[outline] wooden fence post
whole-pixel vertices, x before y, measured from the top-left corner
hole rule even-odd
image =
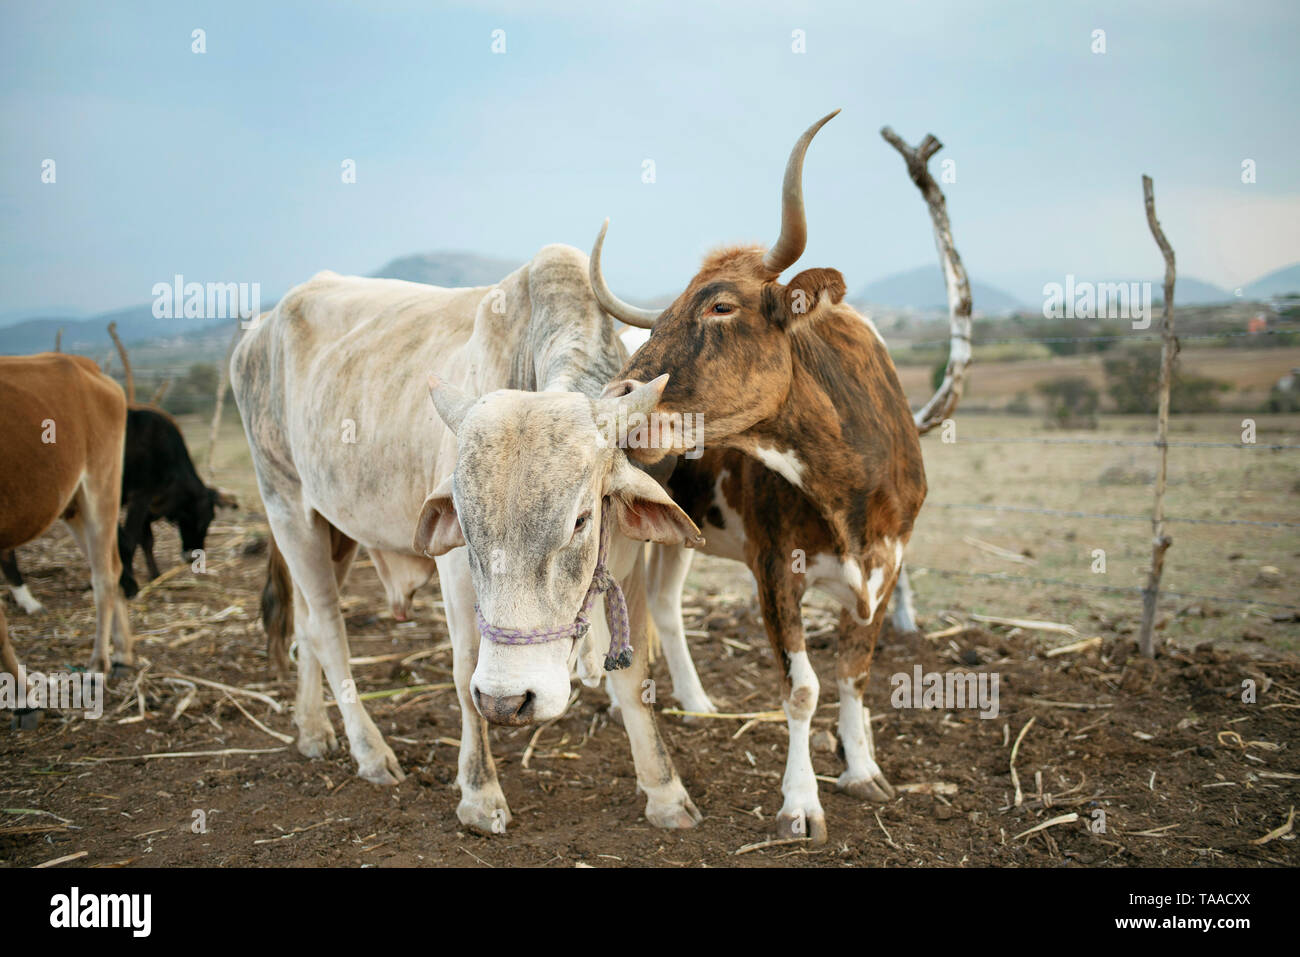
[[[1156,217],[1152,179],[1144,174],[1142,178],[1146,214],[1149,227],[1165,261],[1165,271],[1163,287],[1162,356],[1160,372],[1157,429],[1157,442],[1160,458],[1154,497],[1152,561],[1143,595],[1143,614],[1139,642],[1140,651],[1143,656],[1153,659],[1155,651],[1153,634],[1165,554],[1172,542],[1165,529],[1164,502],[1167,480],[1168,443],[1167,439],[1170,396],[1174,362],[1179,346],[1174,334],[1174,310],[1175,260],[1174,253]]]
[[[127,351],[117,332],[116,323],[111,321],[108,326],[108,331],[111,338],[116,347],[124,368],[125,386],[125,392],[128,403],[135,403],[135,386],[133,372]]]
[[[934,395],[913,417],[919,432],[925,434],[941,424],[954,413],[961,398],[971,358],[971,332],[972,298],[967,274],[955,247],[943,192],[928,170],[928,160],[944,146],[933,134],[927,134],[918,147],[913,148],[888,126],[881,129],[881,136],[903,156],[910,177],[921,192],[931,215],[936,245],[944,275],[949,307],[950,345],[944,380]]]

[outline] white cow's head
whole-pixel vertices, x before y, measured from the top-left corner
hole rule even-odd
[[[466,544],[474,588],[483,618],[495,627],[527,631],[562,628],[575,622],[594,575],[601,533],[602,503],[608,497],[616,531],[639,541],[693,545],[702,541],[696,526],[654,480],[630,464],[608,424],[626,421],[631,412],[649,413],[659,400],[666,376],[622,397],[594,400],[580,393],[500,390],[475,399],[438,379],[430,379],[431,396],[440,417],[456,435],[458,450],[455,471],[426,497],[415,533],[414,548],[432,557]],[[574,639],[508,646],[483,639],[471,685],[472,698],[483,717],[495,724],[524,725],[557,717],[567,704]]]

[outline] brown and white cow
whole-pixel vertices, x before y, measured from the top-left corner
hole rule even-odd
[[[89,669],[107,673],[111,662],[115,667],[133,665],[132,637],[125,602],[118,585],[121,564],[116,542],[127,404],[122,389],[90,359],[70,355],[47,353],[24,357],[0,357],[0,517],[0,550],[10,550],[41,535],[54,522],[62,517],[90,565],[97,626]],[[0,669],[16,678],[20,671],[0,607]]]
[[[660,442],[629,453],[645,463],[701,445],[707,450],[698,460],[681,459],[668,482],[672,495],[706,535],[705,551],[744,561],[755,575],[763,621],[778,663],[790,737],[778,833],[824,841],[827,833],[809,752],[810,723],[818,704],[819,682],[807,656],[800,610],[806,588],[816,584],[836,598],[843,608],[838,658],[839,730],[847,767],[836,783],[841,790],[862,799],[887,800],[894,793],[874,759],[862,701],[876,641],[927,486],[917,429],[886,347],[871,321],[844,302],[845,282],[839,271],[823,267],[804,270],[782,285],[778,276],[798,259],[807,243],[801,179],[805,148],[834,112],[806,130],[790,155],[784,182],[781,235],[770,251],[757,246],[728,247],[711,253],[681,295],[662,313],[636,309],[611,294],[600,272],[603,227],[591,256],[591,282],[604,310],[627,323],[653,329],[607,394],[624,395],[663,373],[670,376],[660,403]],[[678,582],[684,557],[669,551],[654,559],[663,565],[651,578]],[[702,436],[675,426],[677,415],[703,416]],[[665,649],[679,635],[660,627]]]
[[[459,290],[323,273],[291,291],[243,337],[232,358],[232,385],[244,422],[269,523],[283,566],[271,568],[270,591],[281,607],[291,601],[300,673],[296,717],[299,751],[319,757],[337,744],[322,697],[321,671],[330,682],[361,776],[384,785],[401,780],[402,769],[355,692],[337,589],[360,543],[387,556],[435,557],[453,648],[453,667],[462,719],[458,819],[480,832],[503,832],[511,817],[489,750],[488,723],[519,725],[560,716],[567,705],[573,666],[589,685],[600,682],[599,658],[611,640],[597,599],[587,636],[517,646],[480,639],[479,620],[493,628],[535,631],[573,625],[597,570],[604,515],[615,523],[605,564],[626,598],[632,645],[631,666],[613,672],[649,821],[661,827],[690,827],[699,819],[660,738],[641,684],[647,673],[643,540],[682,544],[699,533],[656,482],[635,467],[599,427],[603,418],[624,408],[646,411],[658,401],[661,382],[615,399],[598,398],[628,356],[590,290],[586,254],[566,246],[549,246],[495,286]],[[430,371],[443,379],[433,391],[437,414],[428,398]]]

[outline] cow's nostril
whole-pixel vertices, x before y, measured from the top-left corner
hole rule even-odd
[[[522,701],[515,712],[515,717],[520,720],[525,721],[531,721],[533,716],[535,703],[535,696],[532,691],[527,691],[522,697]]]
[[[628,395],[640,384],[633,379],[624,379],[607,385],[602,392],[602,398],[616,398]]]

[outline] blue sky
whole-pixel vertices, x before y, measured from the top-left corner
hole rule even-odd
[[[1024,297],[1062,277],[1158,277],[1162,263],[1142,217],[1140,174],[1155,177],[1158,208],[1184,273],[1232,288],[1300,258],[1300,142],[1297,130],[1299,5],[1293,2],[873,3],[721,2],[716,4],[343,2],[3,2],[0,12],[0,312],[61,306],[95,312],[151,300],[151,286],[180,272],[190,281],[257,282],[272,296],[323,268],[364,273],[409,252],[460,249],[523,260],[548,241],[588,248],[604,216],[611,216],[606,275],[626,297],[679,290],[714,244],[775,238],[782,164],[795,137],[813,120],[837,106],[844,110],[816,139],[805,169],[811,241],[802,265],[835,265],[854,290],[891,272],[936,262],[925,206],[878,129],[888,123],[913,143],[932,130],[956,163],[957,183],[945,185],[958,246],[973,276]],[[356,160],[357,183],[341,183],[343,160]],[[1090,52],[1094,29],[1106,30],[1106,54]],[[1256,162],[1257,183],[1241,183],[1242,160]],[[190,52],[195,28],[206,30],[206,54]],[[56,161],[57,183],[41,183],[41,163]],[[506,54],[491,52],[494,29],[505,30]],[[791,52],[796,28],[805,32],[807,53]],[[641,182],[645,159],[655,162],[656,182]]]

